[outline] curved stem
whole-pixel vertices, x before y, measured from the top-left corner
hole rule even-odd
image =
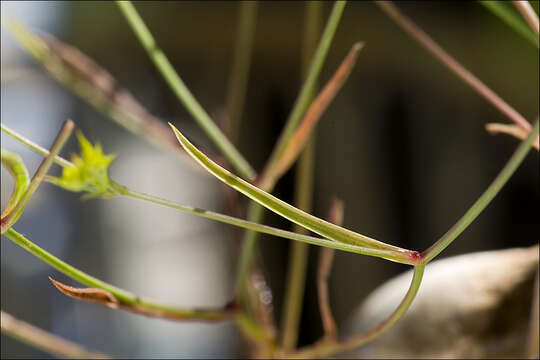
[[[402,318],[412,303],[417,293],[421,283],[424,271],[425,265],[419,265],[414,267],[413,277],[409,288],[403,300],[392,314],[385,320],[377,326],[370,330],[364,333],[350,337],[341,343],[333,343],[321,342],[313,346],[304,349],[292,354],[280,354],[280,358],[294,359],[323,357],[351,350],[367,343],[373,340],[381,335],[393,326],[398,320]]]
[[[172,208],[210,219],[251,230],[288,239],[350,252],[378,257],[405,264],[416,264],[417,260],[409,255],[409,253],[385,249],[375,249],[342,243],[301,234],[251,222],[243,219],[230,216],[198,208],[180,205],[173,202],[131,190],[123,186],[115,184],[115,190],[121,195],[128,196],[134,198],[151,202],[160,205]]]
[[[137,37],[153,62],[177,97],[193,117],[198,124],[222,152],[242,176],[252,180],[255,176],[255,172],[244,158],[222,132],[195,98],[174,69],[164,53],[158,46],[153,36],[133,5],[130,1],[117,1],[116,3]]]
[[[159,303],[153,300],[141,298],[130,292],[107,283],[92,276],[66,263],[35,244],[21,234],[10,228],[4,235],[16,244],[67,276],[81,283],[94,288],[98,288],[106,291],[113,295],[120,304],[141,307],[150,310],[157,311],[167,318],[183,320],[201,320],[210,321],[223,320],[232,317],[233,313],[229,311],[221,310],[204,310],[179,308]]]
[[[484,192],[466,213],[461,217],[457,223],[453,226],[435,243],[422,253],[422,263],[426,264],[434,258],[448,246],[468,227],[493,199],[513,174],[524,159],[531,148],[535,138],[537,137],[539,129],[539,120],[536,120],[535,124],[526,139],[521,142],[521,143],[498,175]]]
[[[13,210],[24,194],[30,182],[27,169],[19,155],[10,151],[3,149],[0,150],[1,162],[4,165],[14,179],[14,189],[9,201],[1,215],[2,225],[4,224],[6,218]]]

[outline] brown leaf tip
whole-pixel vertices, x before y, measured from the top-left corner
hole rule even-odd
[[[102,289],[94,288],[79,288],[66,285],[56,280],[49,276],[49,279],[56,288],[61,292],[66,295],[80,300],[92,302],[103,305],[113,308],[118,308],[119,301],[109,292]]]

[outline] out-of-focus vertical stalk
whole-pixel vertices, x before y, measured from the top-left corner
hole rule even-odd
[[[333,7],[310,64],[308,74],[285,126],[266,165],[266,167],[271,166],[273,162],[278,161],[282,152],[304,114],[309,106],[308,96],[312,95],[314,91],[315,85],[325,60],[346,4],[345,0],[339,0],[334,3]],[[246,232],[243,242],[243,246],[240,258],[240,262],[237,273],[236,290],[237,295],[242,299],[244,290],[243,285],[249,276],[256,246],[257,235],[253,232]],[[253,222],[262,223],[264,212],[264,208],[255,202],[250,202],[248,208],[248,220]],[[257,186],[267,192],[271,192],[275,184],[275,180],[270,182],[263,178],[256,179]]]
[[[243,156],[232,144],[229,139],[225,136],[196,99],[175,70],[164,53],[158,46],[153,36],[131,1],[125,0],[116,2],[119,8],[138,39],[154,64],[177,97],[201,128],[238,172],[246,179],[253,179],[255,176],[255,172]]]
[[[226,106],[228,119],[227,133],[233,144],[237,144],[238,140],[240,126],[245,100],[251,62],[256,25],[257,5],[257,1],[242,1],[238,3],[239,9],[239,21],[233,58],[231,71],[228,86]]]
[[[285,351],[294,349],[297,345],[299,325],[301,316],[308,256],[309,252],[308,244],[304,244],[297,242],[290,243],[289,272],[287,276],[287,281],[285,299],[285,305],[282,317],[282,346]],[[315,161],[315,133],[313,133],[301,155],[296,169],[295,194],[295,206],[309,213],[312,207],[313,179]],[[306,17],[302,57],[302,74],[304,81],[308,73],[311,60],[316,49],[322,26],[322,3],[317,1],[306,2]],[[308,231],[295,224],[294,232],[307,233]],[[313,98],[316,90],[314,87],[309,96],[310,102]]]
[[[18,319],[7,313],[0,311],[1,329],[2,333],[17,340],[41,350],[58,356],[64,358],[106,359],[111,358],[105,354],[89,352],[81,346],[70,341],[55,335],[28,323]]]

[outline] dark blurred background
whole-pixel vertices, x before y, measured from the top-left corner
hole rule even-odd
[[[507,123],[507,119],[424,50],[371,2],[358,1],[347,4],[321,75],[321,84],[329,79],[355,41],[366,41],[350,78],[321,119],[317,132],[314,214],[324,218],[333,195],[345,200],[345,227],[401,247],[423,250],[441,236],[474,202],[509,158],[519,141],[506,135],[490,136],[483,127],[488,122]],[[221,306],[231,297],[237,256],[230,227],[131,199],[79,201],[80,196],[43,183],[15,228],[49,251],[89,273],[131,291],[182,306]],[[91,141],[100,141],[106,151],[119,155],[111,170],[112,178],[133,188],[185,204],[223,212],[226,207],[221,183],[153,147],[107,119],[49,77],[33,59],[21,51],[2,26],[2,122],[48,148],[63,120],[71,117]],[[74,284],[3,237],[1,244],[1,308],[13,315],[96,350],[123,357],[228,357],[242,355],[242,344],[232,324],[170,323],[75,301],[60,294],[47,280],[47,275]],[[46,31],[90,56],[130,91],[151,113],[180,127],[206,151],[216,151],[163,81],[113,2],[2,2],[2,15],[13,14],[30,27]],[[538,50],[476,2],[398,2],[399,7],[429,33],[445,49],[532,122],[538,115]],[[258,8],[254,50],[240,137],[239,149],[257,170],[261,170],[280,132],[299,91],[305,3],[261,1]],[[135,4],[175,68],[205,109],[216,119],[224,110],[240,3],[224,1],[166,2],[154,1]],[[539,194],[538,152],[532,151],[514,176],[479,218],[440,256],[444,257],[471,252],[533,245],[538,242]],[[377,259],[338,251],[330,280],[331,302],[338,324],[375,288],[407,267]],[[260,244],[267,275],[273,291],[276,316],[280,320],[289,242],[265,236]],[[315,278],[318,248],[312,246],[299,343],[306,346],[322,334],[316,297]],[[2,335],[1,357],[51,357]],[[2,134],[2,146],[20,153],[32,174],[42,158]],[[273,193],[290,203],[294,196],[294,174],[292,170],[280,182]],[[8,201],[12,184],[8,172],[2,169],[2,208]],[[288,222],[267,212],[265,223],[288,229]],[[78,151],[73,138],[63,153]],[[324,2],[324,22],[333,3]]]

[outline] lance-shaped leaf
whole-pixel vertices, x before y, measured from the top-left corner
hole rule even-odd
[[[376,249],[381,249],[393,251],[401,259],[416,259],[418,255],[416,251],[407,250],[384,243],[338,226],[300,210],[256,187],[234,175],[211,160],[195,147],[171,124],[169,124],[175,133],[179,141],[187,152],[206,169],[223,182],[257,202],[272,211],[305,228],[330,239],[338,242],[356,245]]]

